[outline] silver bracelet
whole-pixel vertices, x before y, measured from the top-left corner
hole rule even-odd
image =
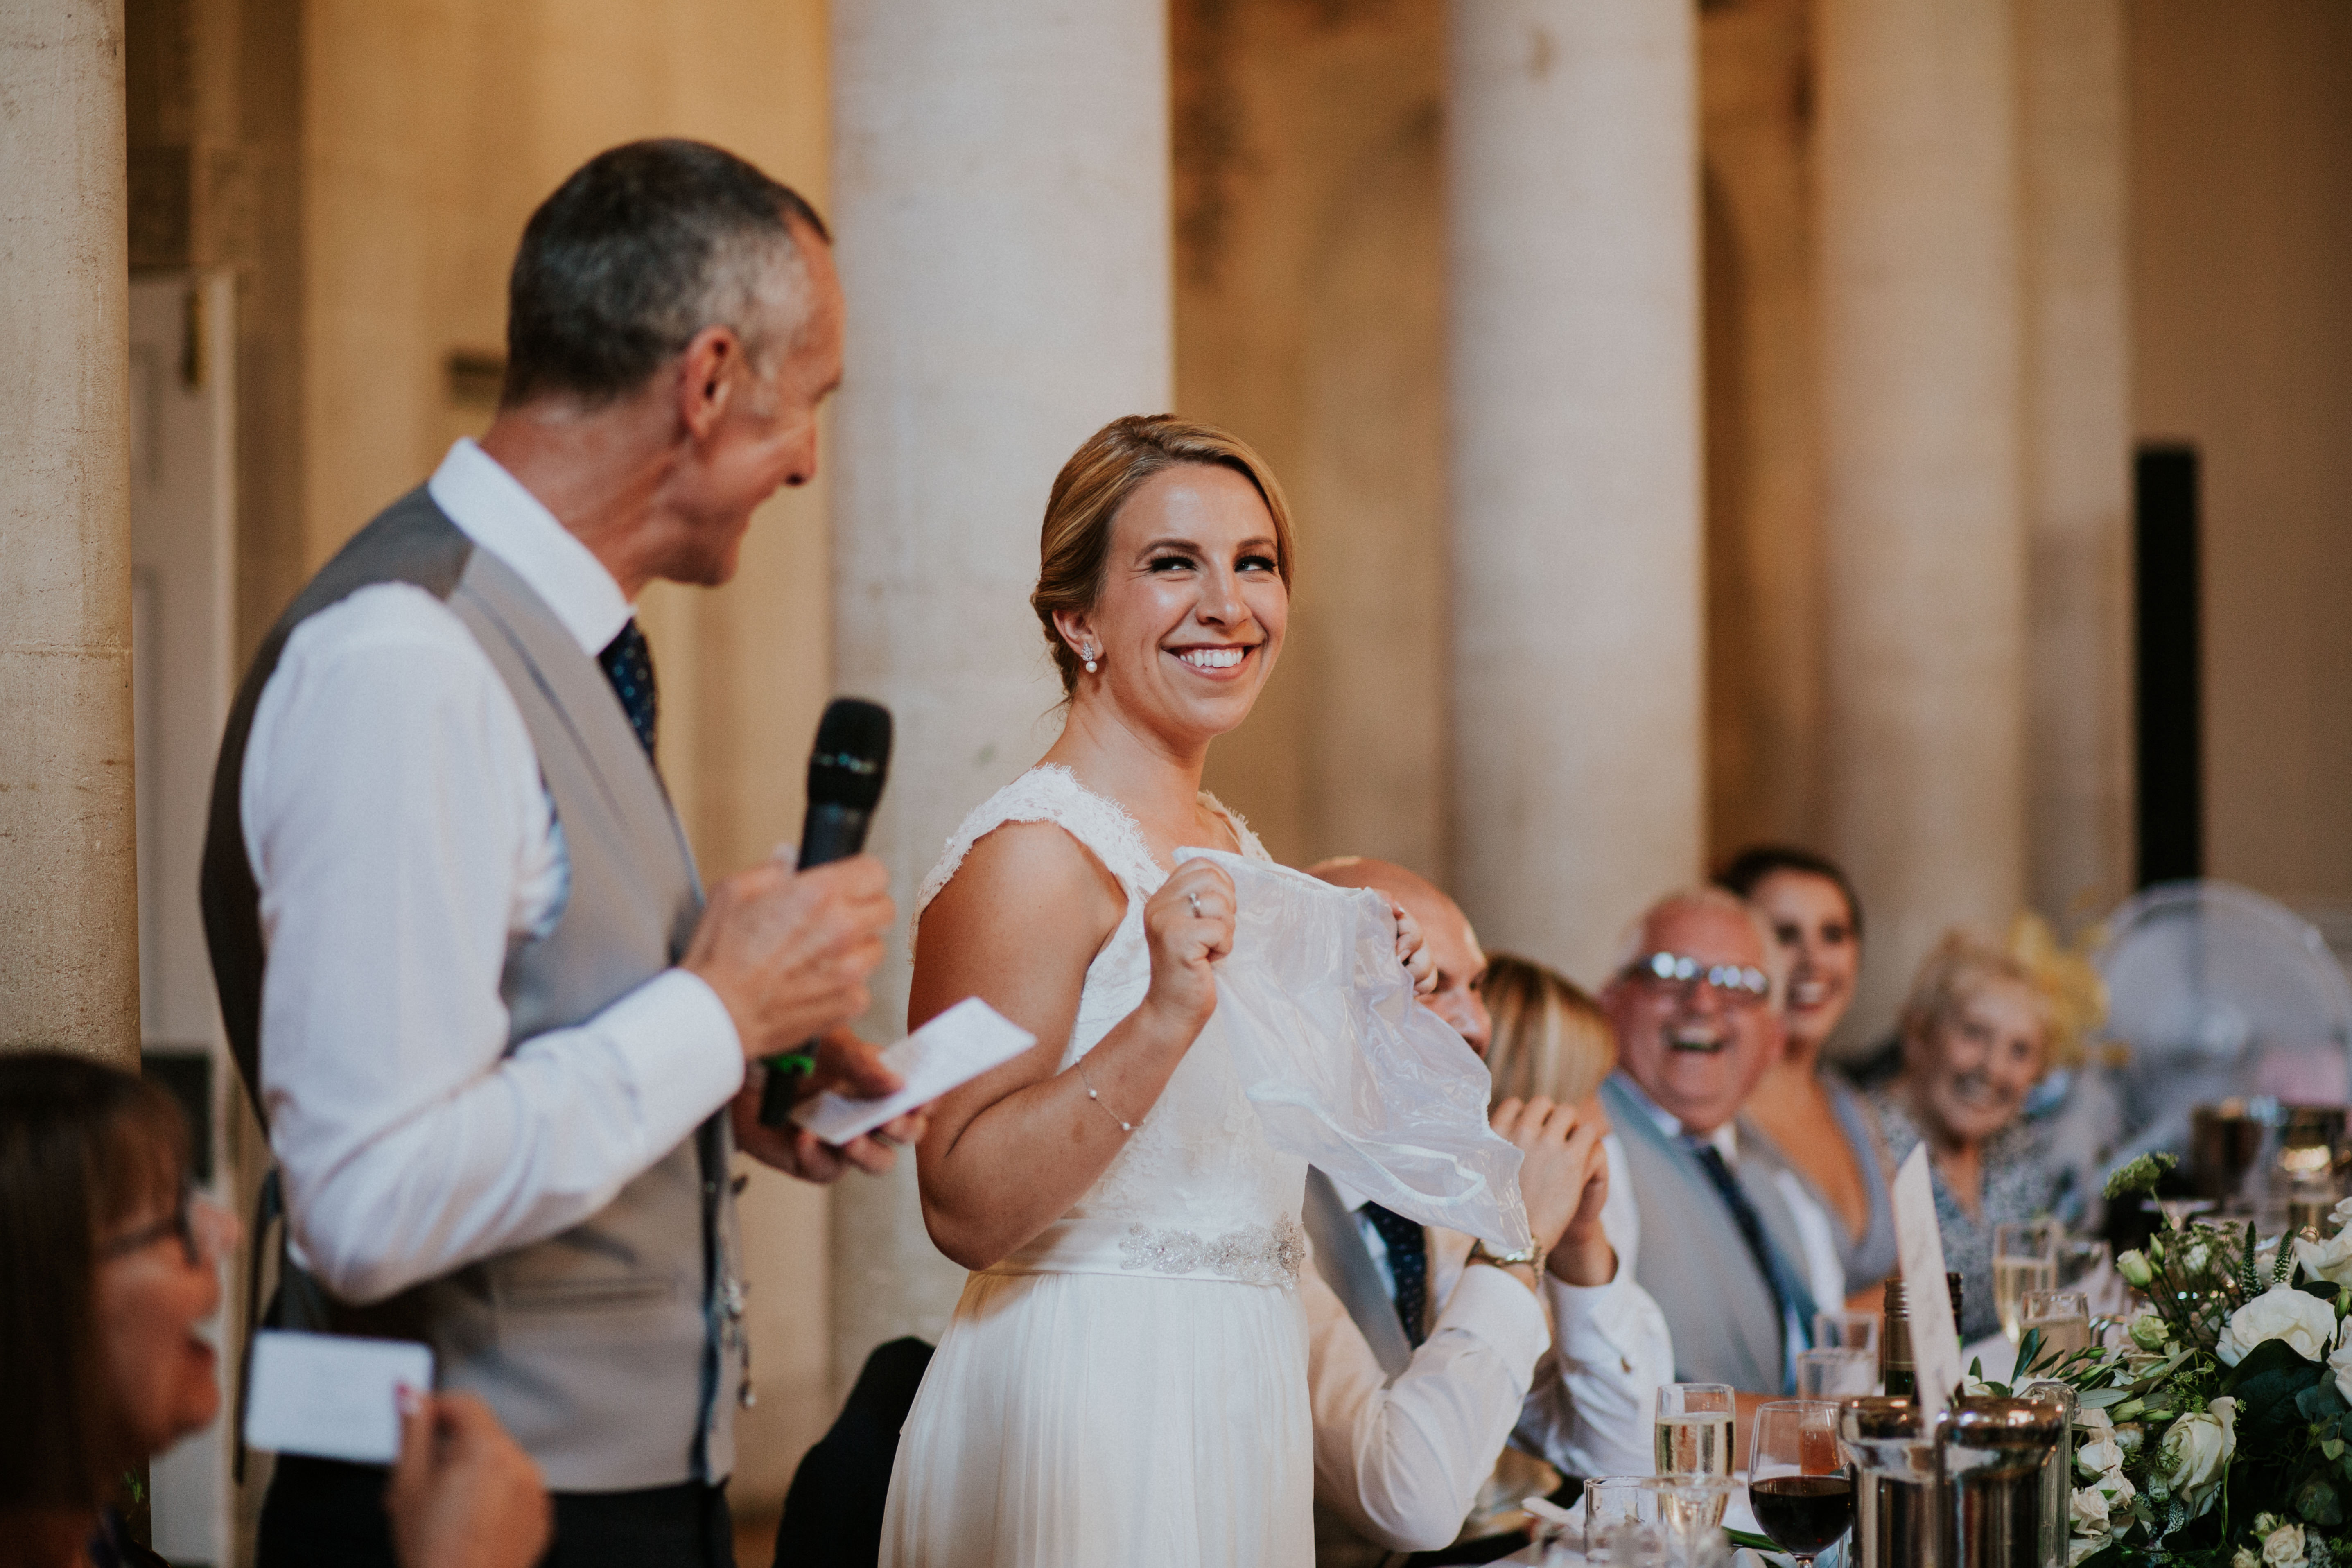
[[[1089,1100],[1094,1102],[1118,1125],[1123,1133],[1131,1133],[1134,1130],[1134,1124],[1119,1117],[1107,1103],[1102,1101],[1087,1078],[1081,1059],[1074,1065]]]

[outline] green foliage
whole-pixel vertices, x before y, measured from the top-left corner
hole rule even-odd
[[[2177,1167],[2178,1158],[2167,1152],[2156,1152],[2137,1157],[2118,1169],[2108,1178],[2104,1189],[2104,1196],[2112,1203],[2129,1195],[2151,1195],[2164,1175]]]

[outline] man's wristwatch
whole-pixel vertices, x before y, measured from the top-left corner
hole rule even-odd
[[[1538,1243],[1532,1241],[1526,1248],[1511,1251],[1499,1251],[1490,1247],[1482,1238],[1475,1241],[1469,1255],[1470,1262],[1482,1262],[1500,1267],[1528,1265],[1539,1280],[1544,1272],[1547,1250]]]

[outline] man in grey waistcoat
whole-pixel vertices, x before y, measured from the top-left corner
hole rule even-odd
[[[310,583],[263,642],[233,708],[216,773],[202,889],[226,1029],[269,1136],[286,1220],[277,1321],[290,1326],[428,1342],[441,1385],[480,1394],[538,1464],[553,1495],[559,1568],[733,1563],[725,1497],[737,1402],[748,1403],[730,1157],[735,1147],[809,1180],[886,1166],[919,1116],[838,1151],[759,1127],[757,1059],[824,1037],[812,1081],[879,1093],[897,1082],[845,1026],[862,1013],[892,908],[882,867],[864,857],[803,872],[772,861],[704,889],[658,771],[656,676],[632,606],[649,582],[726,583],[754,507],[815,472],[815,411],[840,377],[842,305],[824,227],[802,198],[730,153],[688,142],[616,147],[577,171],[530,219],[511,273],[507,374],[499,411],[480,442],[459,440],[430,479],[374,519]],[[281,1456],[261,1515],[262,1564],[392,1564],[379,1468]]]
[[[1782,1037],[1765,966],[1769,936],[1753,908],[1721,889],[1706,889],[1670,896],[1653,907],[1627,935],[1613,976],[1599,996],[1618,1037],[1619,1068],[1601,1089],[1602,1103],[1624,1149],[1638,1215],[1638,1238],[1618,1237],[1621,1251],[1632,1254],[1635,1277],[1666,1314],[1677,1380],[1726,1384],[1739,1391],[1742,1418],[1758,1399],[1778,1397],[1792,1386],[1795,1351],[1809,1342],[1814,1304],[1805,1279],[1803,1237],[1785,1199],[1759,1162],[1741,1162],[1734,1123],[1738,1108],[1781,1048]]]

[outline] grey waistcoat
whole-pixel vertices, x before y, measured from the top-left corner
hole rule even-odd
[[[1649,1109],[1628,1088],[1621,1071],[1603,1083],[1601,1101],[1624,1149],[1642,1226],[1635,1279],[1660,1306],[1671,1331],[1676,1380],[1727,1384],[1738,1389],[1777,1395],[1788,1386],[1784,1333],[1768,1283],[1759,1275],[1731,1213],[1688,1148],[1658,1127]],[[1787,1205],[1754,1161],[1742,1161],[1736,1176],[1762,1220],[1768,1243],[1778,1254],[1781,1284],[1802,1325],[1809,1326],[1814,1304],[1795,1268],[1803,1246]]]
[[[422,1339],[434,1345],[439,1384],[482,1395],[559,1490],[604,1491],[722,1479],[732,1470],[732,1416],[743,1376],[728,1126],[721,1113],[626,1185],[605,1209],[566,1232],[468,1266],[363,1310],[338,1302],[289,1271],[288,1302],[316,1301],[289,1325]],[[319,573],[265,638],[233,707],[215,780],[201,889],[208,942],[230,1044],[258,1108],[263,940],[239,809],[245,749],[257,700],[296,626],[373,583],[408,582],[441,598],[477,638],[519,706],[565,839],[570,887],[552,930],[508,953],[500,987],[510,1014],[509,1051],[538,1034],[583,1023],[673,963],[690,936],[703,902],[690,852],[660,782],[601,669],[513,569],[471,542],[420,488],[379,515]]]

